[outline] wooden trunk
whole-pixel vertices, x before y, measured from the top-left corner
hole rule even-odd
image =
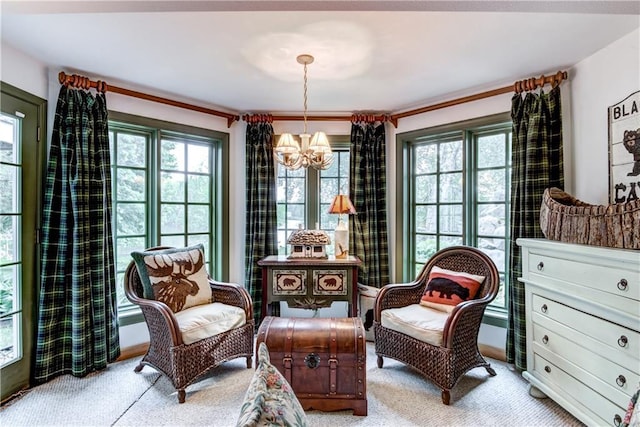
[[[261,342],[265,342],[269,351],[271,363],[285,376],[304,408],[325,411],[353,409],[353,415],[367,415],[366,382],[366,347],[364,327],[360,318],[285,318],[266,316],[258,331],[256,349]]]

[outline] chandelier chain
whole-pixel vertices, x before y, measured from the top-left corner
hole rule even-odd
[[[304,110],[303,114],[304,120],[304,132],[306,135],[307,131],[307,64],[305,61],[304,66],[304,104],[303,102]]]

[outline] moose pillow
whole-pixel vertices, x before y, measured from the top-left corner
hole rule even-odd
[[[420,302],[422,305],[429,306],[440,309],[440,305],[451,306],[455,306],[461,302],[475,298],[476,295],[485,277],[471,274],[464,272],[458,272],[444,269],[434,266],[430,272],[426,288]]]
[[[190,307],[212,302],[212,292],[208,280],[208,276],[205,265],[204,245],[201,244],[184,248],[176,248],[138,252],[131,252],[143,285],[144,297],[164,302],[175,313]]]

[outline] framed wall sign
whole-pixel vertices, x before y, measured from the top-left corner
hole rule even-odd
[[[640,91],[636,91],[618,103],[609,107],[608,112],[609,136],[609,198],[611,204],[630,202],[640,198]]]

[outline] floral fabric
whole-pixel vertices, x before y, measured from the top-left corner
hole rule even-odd
[[[270,362],[268,350],[264,342],[259,345],[256,371],[253,377],[243,403],[237,425],[239,427],[270,426],[281,426],[302,427],[307,426],[307,420],[305,412],[286,379]]]

